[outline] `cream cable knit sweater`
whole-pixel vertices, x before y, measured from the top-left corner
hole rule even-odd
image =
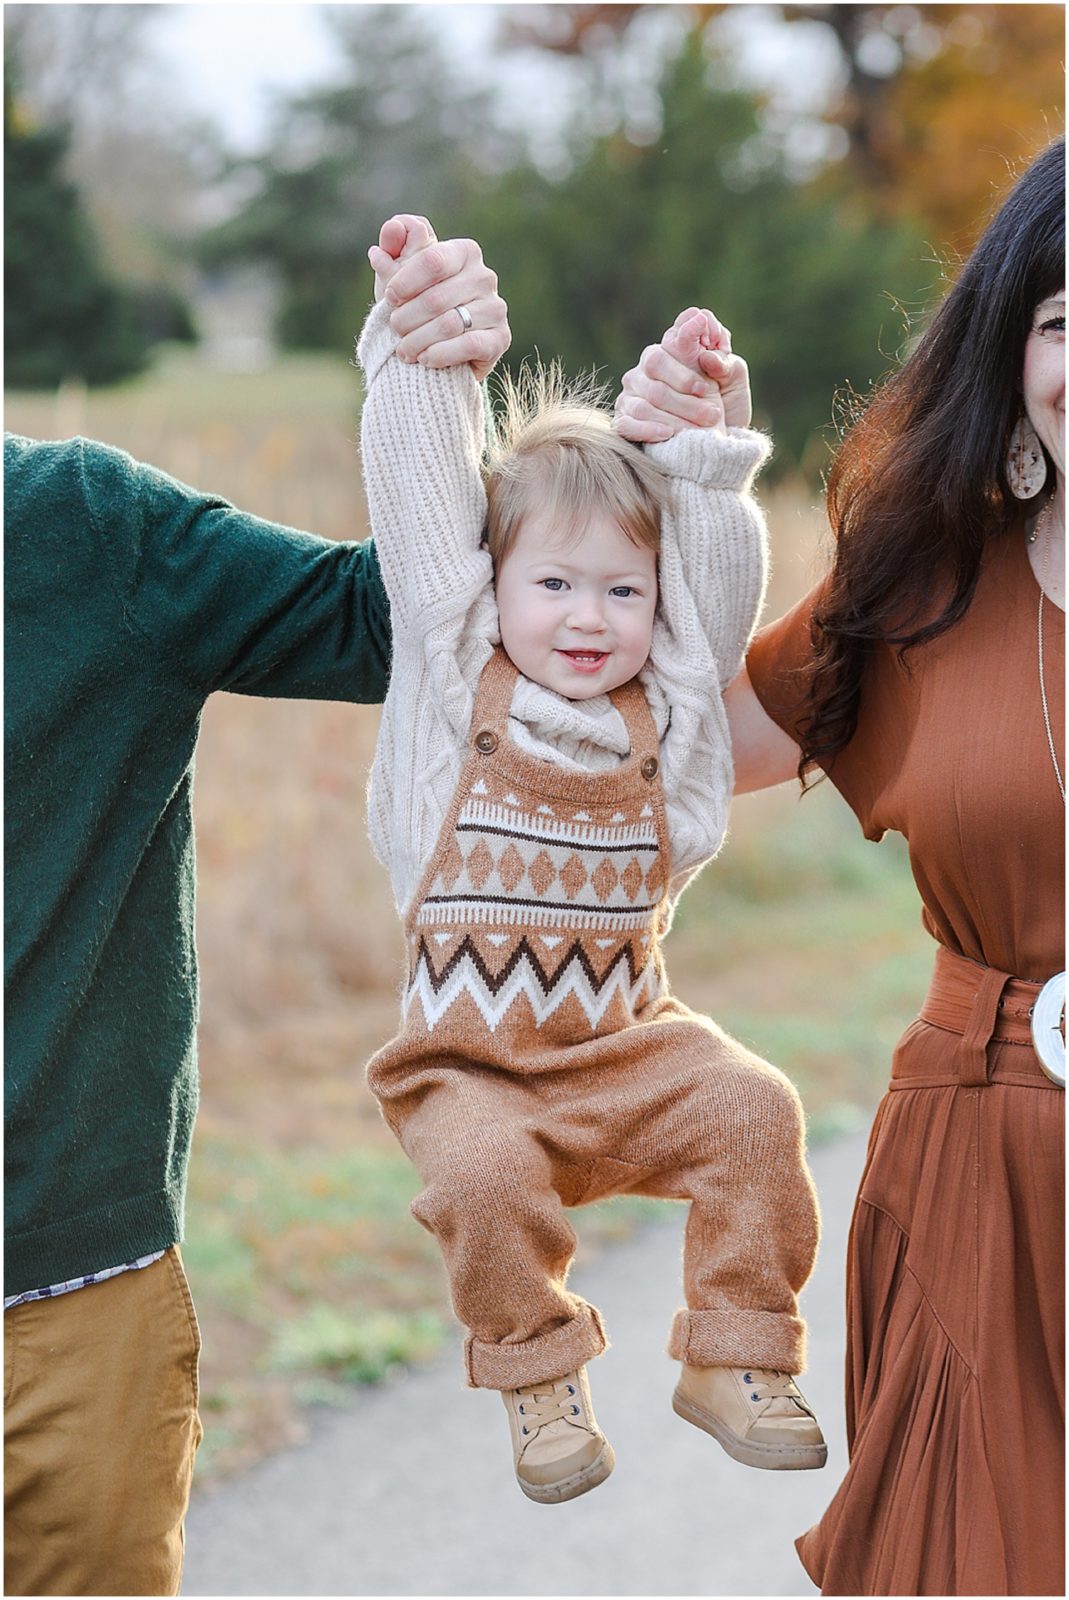
[[[369,820],[373,849],[390,873],[398,911],[403,918],[433,850],[460,773],[479,675],[499,638],[491,559],[481,544],[486,509],[480,469],[485,433],[482,390],[467,366],[437,372],[396,360],[387,304],[380,302],[369,314],[356,349],[367,382],[360,437],[367,497],[392,620],[393,662],[370,783]],[[739,670],[760,609],[768,564],[764,522],[748,490],[770,447],[766,437],[750,430],[688,430],[647,452],[670,481],[659,556],[659,598],[649,659],[640,677],[658,730],[672,852],[671,902],[698,868],[716,854],[723,840],[733,785],[733,766],[722,691]],[[572,770],[607,771],[629,754],[625,724],[607,696],[576,702],[521,677],[512,703],[509,736],[525,751]]]

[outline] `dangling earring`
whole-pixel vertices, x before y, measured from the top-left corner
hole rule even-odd
[[[1038,437],[1026,414],[1023,410],[1011,432],[1006,464],[1006,475],[1012,493],[1019,500],[1029,500],[1039,493],[1047,479],[1047,468],[1046,459]]]

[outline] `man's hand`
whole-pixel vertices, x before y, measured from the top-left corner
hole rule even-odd
[[[369,259],[376,276],[376,298],[384,298],[395,307],[389,322],[400,339],[396,354],[402,359],[437,368],[470,363],[477,379],[483,380],[511,343],[506,304],[497,292],[497,276],[485,265],[478,243],[464,239],[438,242],[426,218],[400,213],[382,226],[378,245],[369,249]]]
[[[615,407],[616,431],[634,442],[655,442],[669,438],[686,427],[748,427],[752,414],[747,363],[731,352],[730,332],[707,310],[691,307],[680,313],[660,344],[644,349],[638,367],[627,372]]]

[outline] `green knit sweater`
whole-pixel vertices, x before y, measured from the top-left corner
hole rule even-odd
[[[104,445],[85,440],[48,443],[5,437],[6,656],[5,676],[6,840],[6,1295],[114,1266],[181,1238],[187,1161],[197,1100],[193,834],[190,808],[194,750],[204,700],[215,689],[267,696],[378,702],[386,691],[390,644],[388,607],[372,545],[335,544],[259,520]]]

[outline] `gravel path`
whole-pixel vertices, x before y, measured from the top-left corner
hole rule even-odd
[[[843,1262],[851,1206],[864,1155],[864,1138],[856,1136],[817,1148],[811,1160],[825,1219],[820,1258],[802,1304],[810,1326],[810,1370],[802,1386],[819,1414],[830,1446],[823,1472],[764,1473],[735,1464],[705,1435],[678,1419],[669,1407],[675,1369],[663,1352],[668,1325],[679,1296],[682,1209],[677,1207],[573,1276],[574,1286],[602,1309],[614,1345],[591,1368],[594,1406],[617,1455],[617,1469],[605,1485],[574,1502],[552,1508],[527,1502],[513,1480],[506,1418],[497,1395],[464,1388],[457,1350],[437,1366],[357,1396],[351,1406],[316,1420],[310,1440],[195,1501],[188,1520],[185,1596],[809,1595],[816,1593],[797,1560],[791,1541],[817,1518],[842,1477],[847,1462],[842,1418]]]

